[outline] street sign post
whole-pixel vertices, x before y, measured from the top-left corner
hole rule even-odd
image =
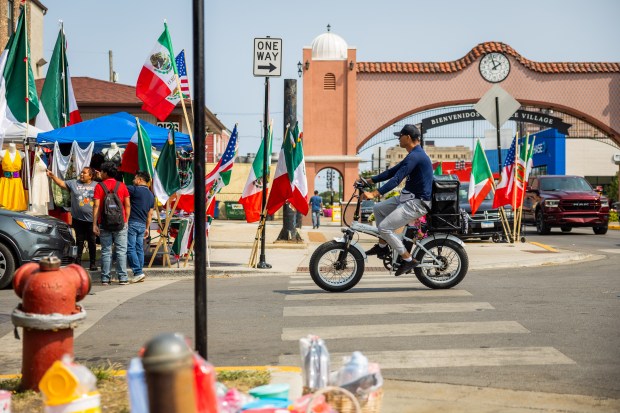
[[[282,38],[254,38],[254,57],[253,74],[257,77],[277,77],[281,76],[282,58]]]

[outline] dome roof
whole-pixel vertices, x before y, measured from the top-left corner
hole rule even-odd
[[[343,38],[329,31],[320,35],[314,39],[311,45],[312,51],[312,60],[347,60],[347,50],[348,48],[347,44]]]

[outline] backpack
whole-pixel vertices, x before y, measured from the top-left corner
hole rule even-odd
[[[99,183],[104,191],[104,197],[102,201],[101,212],[101,227],[105,230],[113,232],[119,231],[123,229],[125,224],[123,213],[123,205],[117,193],[120,183],[118,181],[114,189],[111,193],[104,183]]]

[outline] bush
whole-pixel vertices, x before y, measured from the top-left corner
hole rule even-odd
[[[619,222],[618,216],[618,212],[615,212],[611,211],[609,215],[609,222]]]

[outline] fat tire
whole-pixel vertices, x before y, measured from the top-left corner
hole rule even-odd
[[[561,230],[563,233],[567,233],[571,232],[572,228],[573,227],[567,226],[563,226],[562,225]]]
[[[344,242],[330,241],[319,246],[314,252],[311,257],[309,267],[311,276],[316,285],[328,292],[341,292],[346,291],[352,288],[361,280],[364,270],[364,259],[362,253],[356,248],[352,246],[349,247],[348,254],[352,256],[355,261],[356,265],[355,271],[345,283],[336,285],[328,282],[323,278],[319,270],[319,263],[326,254],[332,251],[343,250],[346,244]]]
[[[440,247],[443,249],[450,249],[455,252],[460,262],[460,267],[455,275],[446,281],[438,282],[426,276],[422,268],[418,267],[414,268],[414,272],[419,281],[428,288],[435,289],[449,289],[459,284],[464,278],[468,270],[468,255],[462,246],[451,240],[435,239],[428,242],[424,245],[426,249],[431,250],[436,247]],[[426,251],[419,249],[414,258],[421,263],[423,262]]]
[[[535,217],[536,227],[537,234],[542,235],[549,235],[551,231],[551,229],[544,221],[544,216],[541,210],[539,209],[536,213]]]
[[[13,254],[9,248],[5,244],[0,243],[0,289],[3,289],[10,285],[15,271],[15,258]]]
[[[593,230],[594,234],[601,235],[603,235],[607,233],[608,231],[608,226],[606,225],[604,226],[597,226],[593,227]]]

